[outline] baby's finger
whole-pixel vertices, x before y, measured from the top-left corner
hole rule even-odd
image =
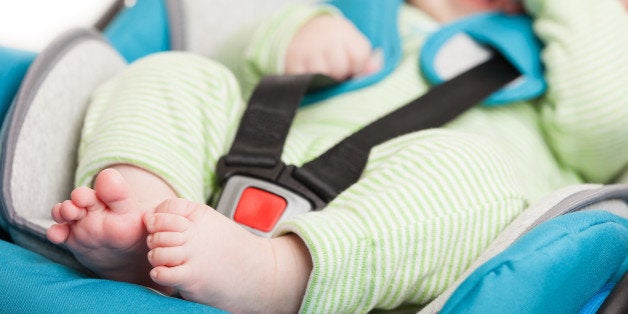
[[[350,59],[349,52],[341,46],[336,49],[332,49],[328,50],[325,56],[326,62],[328,64],[328,68],[327,73],[323,73],[339,81],[343,81],[354,75],[353,71],[352,66]]]
[[[361,71],[355,74],[356,77],[361,77],[370,75],[376,73],[381,70],[384,64],[384,55],[382,49],[375,49],[370,56],[368,60]]]
[[[373,53],[373,50],[370,43],[366,37],[360,35],[352,41],[346,43],[346,47],[348,55],[348,60],[350,64],[351,70],[351,76],[358,76],[365,71],[365,69],[369,63],[370,60]]]
[[[313,55],[308,58],[304,63],[304,73],[311,74],[322,74],[331,76],[332,71],[329,62],[324,55]]]

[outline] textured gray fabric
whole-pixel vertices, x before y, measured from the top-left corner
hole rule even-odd
[[[73,186],[73,175],[76,165],[76,153],[84,114],[90,94],[96,87],[122,69],[125,65],[123,58],[98,34],[89,30],[71,30],[61,36],[40,53],[27,73],[11,111],[7,116],[4,126],[2,156],[2,210],[5,221],[12,227],[8,229],[17,243],[27,247],[42,247],[31,243],[20,243],[20,238],[47,243],[44,230],[54,223],[50,214],[51,206],[67,198]],[[20,231],[32,236],[19,236]]]

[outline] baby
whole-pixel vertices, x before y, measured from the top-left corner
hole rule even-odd
[[[525,10],[537,20],[536,29],[546,46],[544,53],[550,90],[542,99],[495,108],[476,107],[442,129],[418,132],[397,138],[374,148],[362,178],[321,211],[304,214],[282,224],[272,239],[258,238],[203,203],[219,190],[214,184],[215,162],[228,148],[243,108],[239,83],[224,67],[207,59],[179,52],[152,56],[138,62],[96,92],[86,118],[80,146],[76,188],[69,199],[52,207],[52,215],[57,223],[47,231],[49,241],[65,244],[82,264],[104,278],[140,284],[233,312],[366,312],[373,308],[393,308],[403,303],[425,303],[437,296],[462,273],[508,222],[538,198],[562,186],[585,182],[606,182],[617,176],[628,162],[627,52],[627,19],[617,0],[526,0]],[[427,87],[415,65],[422,40],[439,24],[487,10],[522,11],[521,5],[505,0],[411,0],[403,9],[400,22],[405,54],[397,70],[379,84],[301,109],[289,134],[283,158],[286,163],[298,165],[321,153],[340,139],[424,92]],[[351,23],[329,8],[317,7],[292,7],[257,32],[246,55],[251,76],[272,73],[324,73],[340,80],[372,73],[381,68],[381,58]]]

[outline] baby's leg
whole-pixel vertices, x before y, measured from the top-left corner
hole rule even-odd
[[[70,199],[53,206],[52,215],[57,223],[48,229],[47,236],[53,243],[65,243],[79,261],[101,277],[148,286],[167,291],[150,280],[148,273],[150,266],[146,258],[147,249],[145,241],[147,233],[142,219],[146,211],[151,211],[160,202],[175,195],[171,188],[160,178],[142,169],[124,165],[118,165],[100,172],[95,181],[94,189],[83,187],[76,188],[72,193]]]
[[[215,181],[214,174],[217,161],[227,150],[242,110],[242,102],[239,87],[234,77],[224,66],[203,57],[179,52],[171,52],[149,56],[133,63],[122,73],[98,89],[94,95],[86,116],[79,153],[79,161],[75,181],[78,186],[91,186],[94,176],[103,169],[115,164],[129,164],[145,169],[166,181],[179,197],[199,202],[205,202],[213,191]]]
[[[95,183],[94,189],[79,188],[73,192],[71,199],[54,208],[52,212],[59,224],[49,229],[49,239],[57,243],[65,242],[82,263],[103,277],[154,286],[147,273],[151,268],[145,255],[148,251],[145,240],[146,230],[142,223],[143,213],[153,209],[165,199],[177,196],[201,202],[207,199],[213,188],[215,162],[225,151],[240,112],[241,102],[239,88],[234,78],[226,68],[205,58],[183,53],[165,53],[151,56],[134,63],[95,92],[86,115],[79,152],[79,162],[75,180],[78,186],[91,186]],[[123,177],[113,171],[100,171],[114,166]]]
[[[158,206],[155,213],[146,215],[146,225],[150,234],[146,240],[151,251],[147,255],[154,268],[150,274],[154,281],[162,285],[174,287],[186,299],[211,305],[233,312],[249,312],[272,313],[297,312],[304,294],[311,268],[311,261],[307,249],[301,240],[294,234],[271,239],[257,237],[208,206],[180,199],[170,199]]]
[[[323,210],[302,215],[280,225],[278,232],[291,232],[297,234],[308,247],[313,266],[301,309],[305,312],[322,313],[363,313],[375,308],[392,309],[405,302],[423,304],[431,300],[451,284],[509,222],[526,207],[527,200],[504,152],[495,142],[469,132],[429,130],[400,137],[379,146],[372,151],[367,167],[360,180],[340,195]]]
[[[458,132],[430,131],[400,138],[388,144],[386,150],[374,152],[364,177],[322,211],[302,215],[279,227],[290,235],[268,240],[256,238],[208,207],[179,200],[171,200],[159,206],[155,213],[147,216],[149,259],[154,267],[150,276],[158,283],[178,289],[185,298],[235,311],[251,311],[274,312],[301,309],[305,311],[331,313],[366,312],[374,307],[392,308],[404,301],[425,302],[433,298],[450,284],[510,220],[526,206],[526,201],[500,151],[490,141]]]

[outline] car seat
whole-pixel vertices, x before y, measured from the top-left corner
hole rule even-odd
[[[290,0],[249,1],[245,0],[138,0],[136,6],[121,11],[103,32],[83,29],[70,30],[59,37],[39,54],[11,51],[0,56],[11,61],[5,75],[12,84],[0,84],[0,95],[11,100],[1,132],[2,152],[0,165],[2,193],[0,228],[9,234],[13,243],[1,242],[0,290],[5,296],[0,303],[0,308],[21,312],[31,309],[62,309],[70,307],[77,311],[99,312],[107,306],[121,309],[208,312],[219,311],[213,308],[159,295],[149,290],[132,285],[91,278],[91,274],[79,264],[64,247],[51,245],[45,238],[45,229],[53,223],[49,213],[51,204],[67,198],[73,186],[73,173],[76,166],[76,151],[83,117],[90,94],[99,85],[123,69],[128,63],[147,54],[167,50],[187,50],[214,58],[229,65],[233,61],[223,47],[236,45],[242,25],[249,27]],[[486,310],[497,304],[494,297],[501,287],[508,287],[534,278],[551,282],[543,292],[526,290],[530,296],[527,300],[520,294],[515,295],[519,300],[538,301],[537,310],[554,301],[558,292],[550,293],[550,287],[564,285],[563,278],[585,273],[586,259],[559,275],[563,260],[574,260],[568,255],[560,255],[552,262],[538,258],[548,253],[537,248],[582,239],[575,247],[584,249],[578,256],[586,256],[599,246],[614,248],[594,265],[592,275],[579,277],[578,289],[569,290],[570,301],[579,297],[578,310],[604,288],[617,282],[626,269],[628,226],[624,220],[628,215],[628,185],[612,185],[578,185],[557,191],[519,216],[483,254],[459,281],[423,310],[428,313],[466,309]],[[605,221],[611,230],[605,233],[590,230]],[[495,273],[505,274],[501,265],[515,265],[506,277],[496,278]],[[566,227],[565,232],[551,238],[546,231]],[[82,297],[79,303],[67,296],[77,293]],[[502,305],[513,304],[504,295]],[[19,89],[13,98],[12,91],[18,84]],[[37,307],[38,302],[45,302],[46,307]],[[11,278],[19,278],[15,284]]]

